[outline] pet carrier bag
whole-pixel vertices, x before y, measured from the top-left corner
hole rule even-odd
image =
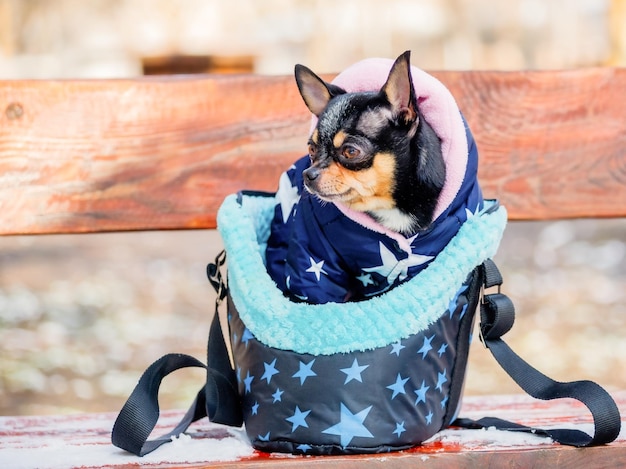
[[[544,434],[562,443],[577,446],[597,445],[615,440],[620,430],[620,414],[612,398],[597,384],[587,381],[559,383],[541,374],[512,352],[500,337],[511,328],[515,313],[511,301],[498,290],[503,278],[490,258],[494,255],[506,222],[506,211],[494,201],[485,201],[483,210],[469,218],[429,266],[412,279],[383,294],[361,302],[314,305],[289,301],[269,278],[263,261],[275,200],[262,193],[243,192],[226,198],[217,218],[228,259],[227,273],[224,277],[226,256],[223,252],[208,268],[209,279],[217,292],[217,303],[209,338],[207,366],[193,357],[179,354],[166,355],[147,369],[114,423],[112,443],[141,457],[184,431],[194,421],[207,416],[213,422],[245,428],[252,445],[261,451],[316,455],[329,454],[375,453],[411,448],[452,424],[476,429],[485,426]],[[538,399],[573,398],[585,403],[594,418],[594,435],[568,429],[536,430],[497,419],[471,421],[456,418],[460,404],[475,312],[480,307],[480,338],[501,365],[524,390]],[[158,388],[163,377],[183,367],[202,367],[207,369],[207,380],[180,424],[165,436],[147,441],[159,417]],[[228,332],[234,367],[223,337],[217,306],[225,299],[227,304]],[[484,288],[499,287],[496,293],[482,294]]]

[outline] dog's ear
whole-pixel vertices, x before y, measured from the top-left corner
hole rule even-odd
[[[311,112],[318,117],[331,99],[336,96],[345,93],[345,90],[337,86],[325,82],[312,71],[303,65],[297,64],[295,67],[295,76],[298,88],[305,103]]]
[[[417,101],[415,96],[410,66],[410,51],[406,51],[396,59],[391,69],[386,82],[381,91],[391,105],[394,116],[398,121],[410,125],[418,122],[418,118]]]

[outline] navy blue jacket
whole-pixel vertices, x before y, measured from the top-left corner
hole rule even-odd
[[[267,269],[271,277],[287,295],[311,303],[358,301],[381,293],[414,276],[426,267],[454,236],[463,222],[482,208],[483,202],[482,194],[476,178],[478,156],[473,136],[466,126],[469,154],[463,182],[454,200],[428,229],[405,241],[371,229],[344,215],[334,204],[321,201],[304,189],[302,173],[310,164],[308,156],[300,159],[282,176],[276,196],[277,202],[266,252]]]

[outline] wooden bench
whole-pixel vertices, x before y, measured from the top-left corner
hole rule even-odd
[[[0,81],[0,231],[1,235],[214,228],[216,212],[225,195],[243,189],[275,190],[279,174],[303,153],[310,119],[291,77],[228,76],[204,75],[105,81]],[[480,178],[485,197],[498,198],[508,209],[510,220],[544,220],[587,217],[625,217],[626,209],[626,69],[594,68],[582,70],[542,72],[441,72],[433,73],[452,90],[472,129],[480,152]],[[0,417],[0,467],[106,467],[145,464],[149,467],[302,467],[302,457],[267,456],[250,450],[240,430],[226,429],[203,420],[191,427],[192,438],[182,438],[139,460],[110,445],[109,434],[116,414],[87,414],[66,416]],[[493,431],[448,429],[414,451],[378,456],[306,458],[307,467],[446,467],[615,467],[626,466],[626,434],[608,446],[579,450],[556,445],[538,437],[504,434]],[[536,426],[569,425],[589,430],[591,418],[577,402],[537,402],[523,396],[465,398],[462,415],[470,418],[493,415]],[[626,391],[613,392],[622,414],[626,416]],[[181,413],[167,411],[159,425],[166,429]]]

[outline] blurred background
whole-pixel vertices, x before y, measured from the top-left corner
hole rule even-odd
[[[205,73],[291,74],[295,63],[304,63],[318,72],[337,72],[354,62],[368,56],[394,57],[411,48],[413,63],[426,70],[479,69],[507,70],[626,66],[626,0],[386,0],[263,0],[0,0],[0,79],[120,78],[154,74]],[[145,367],[166,352],[183,352],[204,358],[214,296],[205,276],[205,266],[221,249],[220,237],[213,231],[192,231],[33,237],[25,236],[0,238],[0,415],[16,415],[119,410]],[[610,389],[626,388],[626,221],[622,220],[578,220],[547,223],[509,223],[497,260],[505,279],[504,292],[512,297],[518,312],[517,324],[506,338],[513,349],[547,374],[558,380],[593,379]],[[477,340],[472,347],[466,394],[519,392]],[[182,371],[167,379],[162,388],[162,408],[187,407],[204,380],[202,371]]]

